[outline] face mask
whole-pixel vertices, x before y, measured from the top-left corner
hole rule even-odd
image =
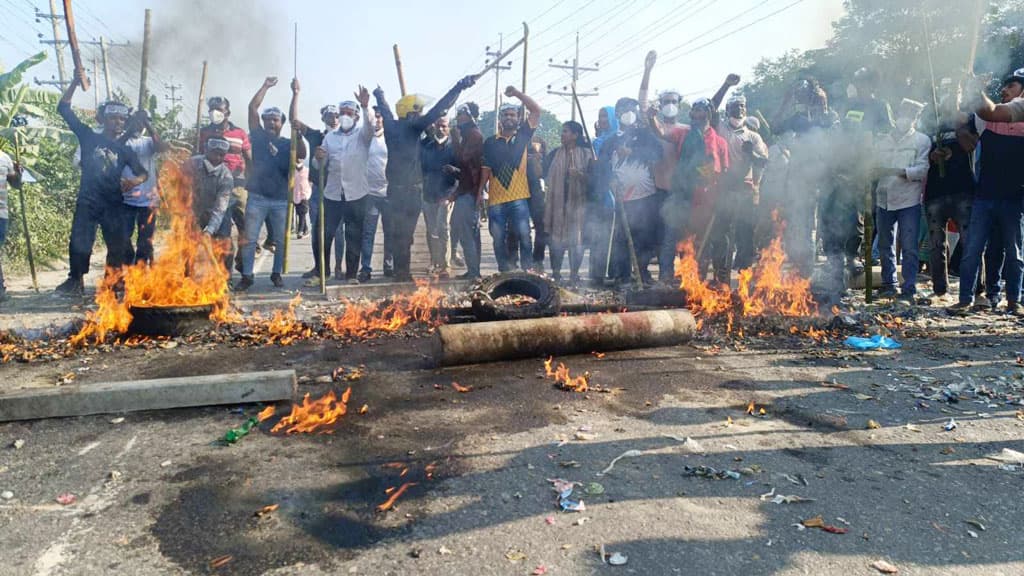
[[[728,120],[730,126],[734,129],[738,129],[742,126],[744,122],[744,118],[731,118],[731,116]]]
[[[668,104],[663,106],[661,110],[664,117],[669,118],[677,118],[679,111],[679,107],[675,104]]]
[[[628,127],[634,125],[636,121],[636,113],[632,111],[627,111],[621,115],[619,119],[621,125]]]
[[[847,86],[846,91],[847,98],[854,99],[858,97],[858,92],[857,87],[851,84]]]
[[[896,119],[896,126],[900,133],[908,133],[913,126],[913,122],[910,118],[900,117]]]
[[[339,119],[339,125],[341,130],[345,132],[349,131],[354,127],[355,123],[355,119],[350,116],[341,116]]]
[[[226,114],[220,110],[215,109],[209,111],[209,119],[211,124],[218,125],[222,124],[226,118]]]

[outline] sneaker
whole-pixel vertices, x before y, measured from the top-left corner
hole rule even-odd
[[[986,295],[976,295],[974,302],[974,307],[979,310],[983,310],[994,309],[997,303],[993,303]]]
[[[1024,309],[1018,303],[1014,302],[1008,302],[1006,308],[1006,314],[1012,316],[1019,318],[1024,317]]]
[[[460,280],[468,280],[473,281],[478,280],[482,277],[478,274],[476,274],[469,272],[464,273],[455,277]]]
[[[249,288],[253,286],[254,282],[253,276],[247,276],[243,275],[239,281],[234,285],[233,290],[236,292],[246,292]]]
[[[346,279],[345,275],[342,271],[341,267],[337,267],[334,273],[334,279],[337,280],[342,281]]]
[[[357,277],[348,277],[346,280],[347,284],[352,285],[358,285],[360,282]]]
[[[357,279],[359,283],[366,283],[370,282],[371,278],[371,272],[367,271],[360,271],[358,275],[357,274]]]
[[[320,282],[318,275],[317,277],[308,278],[304,280],[303,287],[313,288],[314,287],[319,288]]]
[[[451,263],[453,267],[463,268],[466,266],[464,258],[460,256],[456,255],[451,258]]]
[[[84,281],[80,278],[70,278],[70,277],[57,287],[55,288],[55,292],[61,296],[74,297],[81,297],[84,293]]]
[[[880,298],[895,298],[898,294],[896,287],[892,286],[886,286],[877,290],[876,295]]]
[[[314,268],[302,274],[302,279],[318,278],[320,274],[318,268]]]
[[[263,245],[263,248],[273,253],[276,251],[276,245],[270,240],[266,240]]]
[[[969,313],[972,303],[968,302],[959,302],[946,308],[946,310],[950,315],[963,316],[967,315]]]
[[[900,301],[908,303],[912,305],[915,303],[915,293],[904,293],[899,294],[896,299]]]
[[[383,267],[383,276],[389,278],[394,276],[394,272],[393,267],[387,264],[386,263]]]
[[[279,288],[283,288],[284,284],[282,276],[278,273],[272,273],[270,277],[272,283],[275,287]]]

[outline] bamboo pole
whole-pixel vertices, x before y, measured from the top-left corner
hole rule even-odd
[[[283,245],[279,248],[284,250],[282,269],[282,274],[288,274],[288,260],[291,232],[293,224],[294,210],[295,175],[296,171],[298,138],[299,134],[296,125],[292,122],[290,146],[290,160],[289,165],[287,209]],[[293,55],[293,78],[297,78],[297,58],[298,26],[296,21],[294,28]]]
[[[23,184],[18,185],[23,231],[25,237],[27,256],[34,290],[38,293],[39,289],[32,245],[28,224],[24,188]],[[21,164],[21,154],[20,133],[17,127],[14,130],[14,141],[15,161],[24,171],[24,168]]]
[[[203,63],[198,99],[196,121],[196,153],[203,153],[204,151],[200,149],[201,147],[201,141],[200,134],[202,126],[202,114],[204,106],[206,84],[207,80],[208,62],[204,60]]]
[[[393,44],[393,51],[395,63],[399,84],[401,96],[405,96],[407,94],[403,65],[398,44]]]
[[[138,108],[143,111],[146,107],[148,67],[151,36],[151,9],[145,9],[144,29],[143,46],[142,50],[140,80]]]

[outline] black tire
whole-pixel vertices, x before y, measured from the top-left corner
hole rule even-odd
[[[472,307],[475,317],[482,321],[510,320],[549,317],[557,315],[561,306],[558,288],[549,280],[534,274],[523,272],[514,272],[499,274],[482,280],[478,290],[474,292],[472,299]],[[535,301],[527,305],[519,306],[501,306],[494,301],[508,295],[522,295],[532,297]]]
[[[210,324],[209,317],[213,309],[212,305],[202,305],[200,306],[165,307],[131,307],[132,319],[128,332],[132,334],[147,336],[167,336],[172,337],[184,335],[209,328]]]

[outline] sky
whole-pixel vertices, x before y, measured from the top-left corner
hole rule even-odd
[[[270,92],[264,104],[286,108],[291,94],[287,85],[294,72],[294,26],[298,28],[298,75],[301,81],[300,118],[317,125],[319,106],[350,99],[360,83],[371,89],[380,84],[393,106],[399,95],[392,45],[400,46],[408,91],[439,98],[462,76],[481,70],[487,58],[485,52],[519,40],[524,20],[530,27],[527,92],[563,120],[570,118],[570,99],[546,93],[569,86],[570,72],[548,66],[550,62],[571,64],[579,32],[580,65],[599,69],[581,73],[577,91],[600,94],[582,99],[587,122],[592,125],[598,109],[623,96],[636,96],[647,51],[654,49],[660,54],[651,79],[652,94],[665,89],[679,90],[688,100],[712,94],[730,71],[747,78],[760,58],[775,57],[789,50],[821,47],[831,34],[831,22],[843,13],[842,0],[522,0],[516,3],[479,0],[361,3],[341,3],[324,0],[151,0],[147,1],[75,0],[73,5],[79,42],[99,39],[128,44],[109,48],[112,84],[136,99],[139,91],[140,51],[145,8],[150,8],[153,34],[148,87],[165,109],[178,97],[188,120],[195,121],[203,59],[210,63],[206,96],[223,95],[231,99],[235,122],[244,125],[246,104],[266,76],[279,76],[280,84]],[[36,19],[36,10],[49,14],[49,3],[41,0],[0,0],[4,23],[0,43],[0,64],[7,69],[36,51],[47,50],[49,59],[29,72],[29,78],[52,79],[58,74],[53,48],[37,41],[52,38],[52,24],[45,18]],[[491,71],[459,100],[476,100],[484,110],[494,107],[495,75]],[[522,83],[523,52],[510,54],[511,70],[501,72],[500,86]],[[76,94],[76,106],[94,107],[95,91]],[[87,68],[100,51],[99,46],[82,46]],[[93,77],[101,102],[105,97],[102,69]],[[70,50],[65,49],[65,68],[72,69]]]

